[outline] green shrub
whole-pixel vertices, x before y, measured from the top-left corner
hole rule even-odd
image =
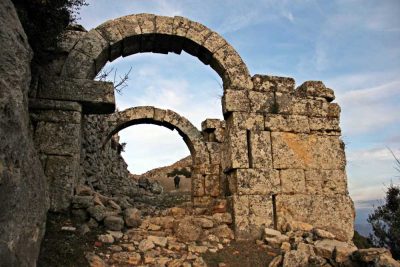
[[[54,48],[60,35],[68,25],[76,21],[78,12],[81,6],[86,5],[85,0],[12,0],[15,6],[31,47],[32,47],[34,54],[34,63],[40,64],[45,63],[48,58],[48,51]]]
[[[171,172],[166,175],[169,177],[175,177],[177,175],[182,175],[186,177],[186,178],[190,178],[191,176],[191,172],[186,168],[183,168],[179,169],[175,169]]]

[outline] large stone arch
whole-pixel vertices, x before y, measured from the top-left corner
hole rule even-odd
[[[196,57],[205,64],[210,66],[222,77],[224,89],[251,89],[253,85],[247,68],[240,56],[230,44],[217,33],[198,23],[179,16],[172,17],[158,16],[151,14],[136,14],[110,20],[91,30],[81,37],[69,54],[62,69],[62,76],[70,78],[85,79],[93,79],[108,61],[112,61],[121,56],[127,56],[137,53],[145,52],[164,53],[172,52],[180,54],[182,50]]]

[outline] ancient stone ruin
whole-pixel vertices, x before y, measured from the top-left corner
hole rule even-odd
[[[341,241],[351,241],[353,234],[354,208],[347,189],[345,152],[339,125],[340,107],[334,100],[334,92],[319,81],[308,81],[297,87],[293,78],[271,76],[260,74],[251,75],[242,59],[231,45],[217,33],[198,23],[180,16],[168,17],[146,14],[137,14],[110,20],[87,32],[79,28],[67,30],[52,61],[44,69],[40,79],[32,83],[29,97],[13,102],[23,115],[12,113],[11,120],[22,121],[25,133],[22,142],[32,142],[30,132],[33,136],[34,146],[26,144],[26,163],[31,162],[31,171],[42,177],[42,182],[32,186],[35,196],[24,196],[38,216],[31,220],[34,229],[26,227],[26,239],[39,238],[43,233],[44,216],[48,204],[51,211],[63,212],[70,209],[76,186],[86,184],[98,189],[105,195],[130,195],[132,189],[125,163],[115,148],[118,143],[116,135],[119,131],[132,125],[149,123],[177,130],[189,148],[193,160],[192,187],[192,202],[194,207],[210,207],[226,199],[233,221],[235,239],[258,239],[266,227],[282,230],[287,222],[301,221],[333,233]],[[144,52],[180,54],[183,50],[217,71],[223,81],[223,94],[221,102],[224,121],[204,118],[200,131],[189,120],[173,111],[150,107],[135,107],[115,113],[114,87],[112,83],[93,80],[108,61]],[[30,52],[26,42],[13,37],[24,55],[13,54],[22,73],[27,71]],[[20,166],[16,157],[14,161],[1,161],[0,171],[8,170],[10,177],[17,177],[15,166],[27,174],[29,168]],[[29,73],[19,81],[11,81],[5,84],[11,88],[17,84],[27,93]],[[1,139],[1,148],[19,152],[17,140],[5,142]],[[9,251],[17,251],[28,245],[7,243]],[[29,101],[29,112],[17,104]],[[5,129],[14,129],[1,124],[1,138],[5,135]],[[18,198],[11,204],[23,210]],[[17,22],[15,12],[10,15],[2,14],[2,18],[9,16]],[[8,196],[0,190],[0,201]],[[14,73],[8,73],[12,79],[18,79]],[[5,240],[14,240],[9,235]],[[31,127],[27,127],[30,117]],[[12,231],[14,226],[7,228]]]

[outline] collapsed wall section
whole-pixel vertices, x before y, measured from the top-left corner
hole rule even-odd
[[[133,196],[138,194],[137,184],[130,175],[126,163],[121,154],[123,148],[119,142],[119,138],[117,134],[113,136],[109,142],[103,144],[106,134],[112,131],[114,125],[112,121],[108,120],[106,115],[85,115],[82,123],[83,131],[81,156],[81,179],[80,183],[89,185],[97,191],[109,196],[114,195],[120,195]]]

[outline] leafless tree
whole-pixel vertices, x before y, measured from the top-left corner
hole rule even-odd
[[[111,67],[113,68],[107,69],[102,69],[98,74],[95,79],[99,81],[106,81],[111,82],[114,84],[114,88],[117,93],[122,94],[122,90],[126,87],[128,86],[128,82],[130,73],[132,69],[132,67],[130,67],[129,71],[125,73],[122,75],[117,75],[117,68]],[[113,75],[113,79],[110,79],[110,75]]]

